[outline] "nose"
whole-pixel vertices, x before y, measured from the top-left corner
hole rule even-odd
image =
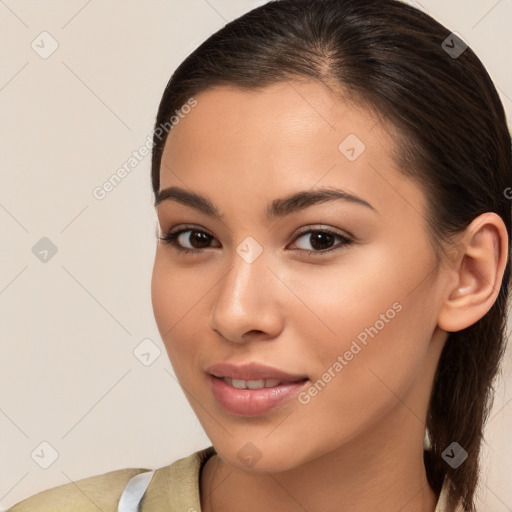
[[[217,292],[212,305],[210,327],[223,338],[234,343],[244,343],[255,338],[263,340],[272,339],[278,336],[283,327],[283,312],[279,298],[279,294],[282,290],[282,285],[269,269],[263,252],[254,262],[248,263],[236,254],[231,268],[221,280],[219,286],[215,288]]]

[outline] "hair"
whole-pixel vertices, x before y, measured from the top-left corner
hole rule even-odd
[[[316,80],[344,98],[371,109],[396,133],[393,155],[400,171],[423,186],[427,200],[426,224],[437,257],[480,213],[495,212],[503,220],[511,240],[511,205],[506,193],[512,182],[511,140],[502,103],[489,75],[475,53],[468,47],[458,56],[448,53],[442,43],[454,34],[425,13],[397,0],[273,0],[230,22],[195,49],[177,68],[165,88],[156,117],[152,159],[152,187],[156,198],[160,183],[160,165],[167,136],[157,132],[191,97],[216,86],[231,86],[251,91],[288,80]],[[426,426],[431,447],[424,451],[424,462],[429,484],[438,495],[446,476],[450,507],[461,505],[466,512],[474,512],[483,429],[492,406],[494,384],[505,351],[507,306],[510,272],[510,254],[497,298],[489,311],[477,322],[461,331],[449,333],[435,375],[427,413]],[[453,468],[445,462],[441,454],[454,440],[466,450],[468,457],[459,467]],[[466,47],[459,38],[458,48]]]

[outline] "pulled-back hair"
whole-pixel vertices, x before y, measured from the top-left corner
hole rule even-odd
[[[226,85],[252,90],[287,80],[317,80],[344,98],[351,99],[371,109],[397,133],[393,155],[399,170],[422,185],[428,201],[426,218],[429,234],[438,259],[457,235],[482,213],[494,212],[502,218],[511,240],[511,208],[509,191],[512,184],[511,141],[502,104],[490,77],[474,52],[442,25],[426,14],[397,0],[274,0],[230,22],[193,51],[174,72],[166,87],[157,113],[152,160],[152,186],[155,197],[160,187],[160,166],[166,138],[156,133],[156,128],[164,124],[192,97],[215,86]],[[477,322],[461,331],[449,333],[435,376],[427,414],[427,425],[431,448],[423,452],[429,485],[438,494],[446,476],[451,506],[460,504],[466,512],[473,512],[484,426],[491,408],[494,382],[504,353],[510,262],[509,256],[496,301],[488,312]],[[442,453],[454,440],[468,452],[468,459],[454,470],[442,457]]]

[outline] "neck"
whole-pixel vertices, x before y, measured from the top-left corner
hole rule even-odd
[[[438,498],[428,484],[423,458],[423,444],[424,426],[404,405],[399,404],[391,421],[380,423],[374,432],[369,432],[334,450],[289,471],[256,473],[239,469],[226,463],[217,455],[210,458],[204,466],[201,479],[201,502],[202,512],[233,512],[241,510],[248,512],[277,509],[281,512],[338,512],[342,508],[344,512],[365,512],[377,510],[399,510],[403,512],[434,512]]]

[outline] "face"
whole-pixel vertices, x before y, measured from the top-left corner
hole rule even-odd
[[[183,198],[163,200],[157,207],[160,237],[181,231],[171,244],[158,241],[152,279],[152,301],[157,325],[177,377],[197,417],[222,459],[239,468],[248,467],[242,455],[262,456],[252,471],[282,471],[354,442],[389,419],[401,415],[399,425],[423,428],[413,412],[428,396],[425,368],[432,372],[436,363],[430,354],[442,284],[425,224],[426,199],[419,185],[400,174],[391,157],[394,139],[369,111],[343,100],[315,82],[279,83],[255,92],[220,86],[196,96],[197,105],[172,129],[166,143],[160,173],[160,191],[175,186],[208,199],[220,216],[196,209]],[[308,380],[278,385],[273,391],[251,389],[236,390],[208,373],[209,366],[226,362],[236,365],[260,363]],[[282,200],[301,192],[309,194],[321,191],[341,191],[350,196],[298,200],[282,204]]]

